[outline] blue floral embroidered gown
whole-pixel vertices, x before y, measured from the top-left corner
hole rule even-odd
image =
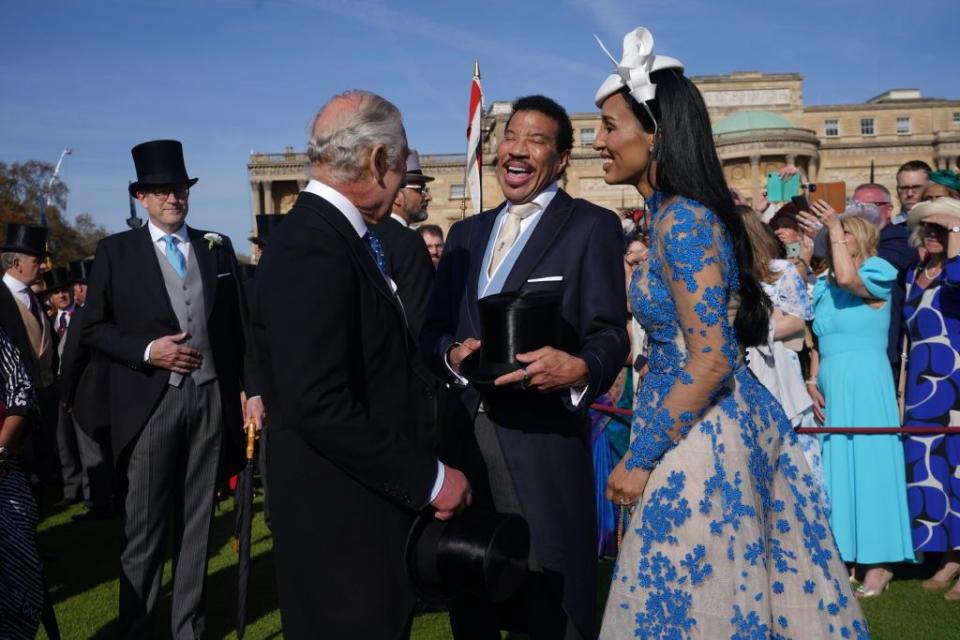
[[[653,216],[651,259],[635,273],[630,292],[632,309],[651,337],[649,371],[640,388],[627,467],[649,469],[649,482],[628,527],[614,571],[601,632],[601,639],[642,638],[868,638],[867,626],[852,592],[806,461],[782,408],[747,368],[732,323],[738,305],[739,273],[730,240],[717,216],[696,201],[655,193],[647,202]],[[682,436],[675,443],[669,435],[678,428]]]

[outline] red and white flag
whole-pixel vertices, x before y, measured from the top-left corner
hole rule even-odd
[[[479,64],[476,60],[471,88],[468,115],[467,137],[468,143],[466,161],[465,187],[472,202],[472,213],[476,214],[482,212],[482,181],[481,177],[482,157],[482,129],[481,124],[483,109],[483,94],[480,79]]]

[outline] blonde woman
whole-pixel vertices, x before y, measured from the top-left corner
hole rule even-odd
[[[898,427],[899,418],[893,379],[886,352],[890,315],[888,306],[898,271],[888,262],[876,256],[879,235],[876,227],[857,215],[841,217],[822,200],[811,204],[812,213],[828,230],[830,246],[827,256],[828,272],[818,280],[813,293],[817,354],[812,360],[808,387],[818,419],[829,427]],[[822,435],[821,446],[826,483],[832,506],[830,521],[843,560],[867,568],[863,583],[857,590],[858,597],[874,597],[886,589],[893,576],[889,564],[914,559],[907,504],[903,449],[898,435]]]

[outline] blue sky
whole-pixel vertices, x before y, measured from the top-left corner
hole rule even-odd
[[[241,247],[250,227],[250,200],[246,164],[250,151],[279,152],[289,145],[304,149],[310,117],[331,95],[356,86],[375,91],[394,101],[403,113],[411,146],[427,153],[463,152],[468,93],[474,58],[479,58],[487,103],[536,92],[551,95],[573,112],[593,110],[592,94],[611,69],[591,37],[596,32],[618,56],[623,33],[641,24],[653,30],[657,51],[682,59],[690,76],[741,70],[803,73],[807,104],[858,102],[895,87],[917,87],[926,96],[960,99],[960,78],[954,62],[960,1],[943,0],[776,3],[732,0],[556,0],[552,2],[482,1],[477,2],[273,0],[0,0],[0,161],[55,160],[65,145],[74,148],[61,173],[70,190],[67,215],[89,212],[111,231],[121,230],[127,214],[126,183],[135,176],[129,149],[143,140],[171,137],[184,141],[188,171],[201,179],[191,194],[190,224],[229,233]]]

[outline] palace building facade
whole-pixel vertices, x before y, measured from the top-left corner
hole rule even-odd
[[[803,105],[803,77],[799,74],[768,74],[757,72],[735,72],[727,75],[691,77],[702,93],[710,113],[716,146],[728,184],[752,202],[766,183],[766,175],[790,163],[799,167],[810,182],[846,182],[848,197],[857,185],[868,180],[872,164],[875,180],[894,192],[897,167],[910,160],[923,160],[935,168],[957,169],[960,152],[960,101],[923,97],[918,89],[892,89],[862,103],[833,105]],[[599,112],[570,114],[574,129],[574,149],[561,186],[574,197],[582,197],[621,213],[642,207],[642,199],[633,187],[608,185],[604,182],[599,153],[591,148],[600,126]],[[248,166],[253,214],[287,212],[306,181],[306,156],[289,147],[281,154],[251,153]],[[465,154],[430,154],[421,149],[420,161],[426,174],[437,178],[430,185],[432,198],[427,222],[447,228],[472,210],[464,190]],[[483,119],[483,206],[495,206],[502,198],[495,174],[495,150],[510,112],[510,102],[495,102],[488,107]]]

